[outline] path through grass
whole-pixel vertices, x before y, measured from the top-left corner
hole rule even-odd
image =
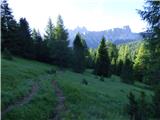
[[[138,97],[143,90],[146,93],[148,102],[151,100],[152,91],[148,89],[148,87],[142,84],[129,85],[121,82],[119,77],[113,76],[109,78],[105,78],[103,83],[99,77],[93,75],[90,70],[88,70],[82,74],[75,73],[68,70],[67,69],[63,71],[57,70],[57,77],[53,74],[48,74],[51,69],[56,67],[50,65],[30,60],[16,58],[12,61],[2,59],[2,90],[1,94],[2,102],[2,111],[6,109],[9,105],[13,104],[18,100],[29,94],[31,92],[32,86],[35,82],[38,82],[39,88],[37,94],[33,95],[31,99],[27,102],[21,106],[15,107],[6,114],[3,119],[6,120],[47,120],[51,119],[74,120],[127,120],[129,119],[125,111],[125,105],[128,103],[127,94],[131,91]],[[88,85],[81,84],[84,79],[88,82]]]

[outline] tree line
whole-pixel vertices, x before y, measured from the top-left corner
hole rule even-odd
[[[1,28],[2,36],[1,34],[2,42],[2,52],[5,51],[10,52],[11,54],[30,59],[34,59],[40,61],[45,62],[56,65],[62,68],[68,67],[72,68],[76,72],[83,73],[86,68],[92,68],[95,75],[107,77],[111,76],[113,74],[117,75],[121,77],[123,82],[132,83],[136,80],[149,84],[155,84],[159,83],[160,79],[160,58],[158,57],[160,53],[159,36],[159,21],[153,15],[159,16],[159,12],[156,11],[159,9],[159,2],[155,4],[154,2],[152,3],[154,7],[147,12],[147,9],[144,11],[139,10],[139,14],[141,15],[144,20],[149,21],[150,26],[150,33],[152,33],[152,36],[144,39],[144,41],[137,44],[126,44],[117,46],[110,41],[102,37],[99,47],[96,49],[89,49],[85,41],[82,37],[80,33],[76,35],[73,43],[73,47],[69,47],[68,32],[64,25],[62,17],[59,15],[57,19],[56,25],[55,26],[50,18],[46,27],[44,36],[41,36],[40,32],[36,29],[31,30],[27,21],[26,18],[20,18],[18,23],[14,18],[6,0],[3,0],[1,6]]]
[[[41,36],[40,32],[34,29],[32,30],[30,29],[29,24],[26,19],[27,18],[20,18],[19,22],[17,22],[12,14],[11,10],[8,6],[7,0],[3,0],[1,6],[1,16],[2,36],[2,52],[7,50],[8,51],[12,54],[18,56],[30,59],[33,59],[38,60],[43,62],[47,62],[52,64],[56,64],[62,67],[67,67],[68,58],[69,50],[70,52],[68,45],[69,41],[68,40],[68,34],[63,24],[63,20],[62,20],[61,16],[58,16],[56,26],[54,26],[50,18],[49,20],[46,31],[44,37]]]

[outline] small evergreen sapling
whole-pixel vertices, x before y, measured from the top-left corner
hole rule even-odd
[[[128,98],[129,102],[127,106],[128,110],[128,113],[130,117],[130,120],[136,120],[136,119],[138,115],[137,110],[138,112],[138,105],[136,99],[135,101],[135,96],[131,91],[128,96]]]

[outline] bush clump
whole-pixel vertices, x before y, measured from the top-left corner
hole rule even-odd
[[[56,74],[56,69],[55,68],[50,68],[52,69],[45,71],[49,74]]]
[[[88,81],[85,79],[83,79],[82,82],[83,83],[81,84],[88,85]]]
[[[100,78],[100,81],[104,82],[104,77],[102,75]]]
[[[9,60],[13,60],[13,58],[9,50],[5,48],[3,52],[3,58]]]

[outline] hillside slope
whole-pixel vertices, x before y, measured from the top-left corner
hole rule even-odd
[[[133,91],[137,97],[143,90],[147,95],[148,99],[150,99],[150,95],[152,95],[152,91],[145,89],[145,85],[138,83],[134,85],[130,85],[122,83],[119,77],[113,76],[110,78],[105,78],[104,82],[100,81],[98,77],[91,74],[91,70],[87,70],[84,74],[79,74],[72,72],[68,70],[60,70],[54,66],[34,61],[21,59],[19,58],[14,58],[14,61],[9,61],[2,58],[2,111],[4,111],[8,106],[12,105],[17,101],[21,100],[26,95],[30,94],[33,84],[36,83],[38,84],[38,88],[37,92],[29,102],[20,106],[14,108],[10,111],[4,115],[3,120],[14,120],[12,119],[20,120],[26,120],[30,119],[35,120],[45,120],[49,119],[55,111],[57,100],[54,87],[52,85],[52,81],[56,80],[65,98],[64,102],[66,110],[63,112],[61,117],[67,120],[98,120],[102,119],[109,120],[124,120],[129,118],[124,111],[126,105],[128,101],[126,96],[129,91]],[[57,69],[56,75],[49,71],[53,68]],[[81,84],[83,79],[88,80],[88,85]]]

